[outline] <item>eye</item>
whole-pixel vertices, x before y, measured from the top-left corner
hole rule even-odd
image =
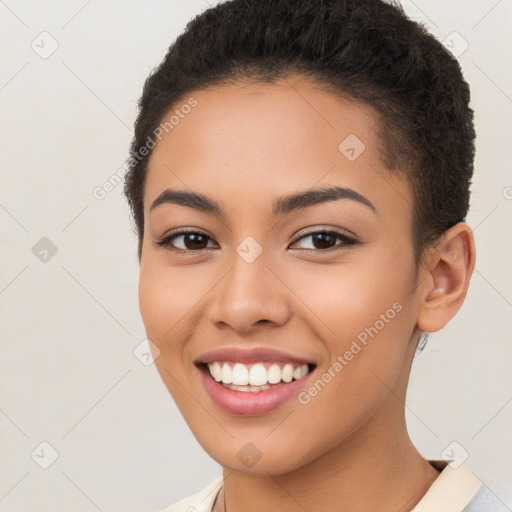
[[[166,235],[157,241],[156,240],[157,245],[165,247],[173,251],[181,253],[189,253],[195,251],[199,251],[207,248],[208,242],[212,240],[209,236],[199,231],[191,230],[182,230],[177,232]],[[176,247],[172,242],[175,240],[181,240],[178,243],[181,247]]]
[[[293,246],[302,240],[310,239],[311,242],[304,245],[309,245],[309,247],[303,247],[302,250],[313,251],[320,251],[324,252],[332,250],[340,249],[344,247],[356,244],[356,240],[340,232],[333,230],[323,230],[321,231],[316,231],[302,236],[294,242]],[[342,243],[335,244],[336,240],[341,240]]]

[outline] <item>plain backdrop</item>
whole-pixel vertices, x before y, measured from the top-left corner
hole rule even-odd
[[[144,330],[138,309],[136,240],[120,184],[99,200],[92,194],[115,174],[127,158],[138,101],[145,78],[189,20],[209,6],[212,0],[114,0],[30,1],[0,0],[0,105],[1,147],[0,227],[1,231],[0,298],[1,361],[0,366],[0,511],[156,511],[201,488],[221,474],[221,467],[204,452],[188,429],[153,365],[144,365]],[[461,310],[444,330],[434,335],[413,366],[406,411],[411,437],[426,458],[440,458],[448,450],[460,455],[504,504],[512,511],[512,442],[509,434],[512,421],[512,280],[511,273],[512,173],[512,69],[508,63],[512,37],[512,0],[411,0],[403,2],[406,13],[426,24],[430,31],[456,52],[470,87],[478,137],[471,210],[467,220],[476,235],[477,261],[468,296]]]

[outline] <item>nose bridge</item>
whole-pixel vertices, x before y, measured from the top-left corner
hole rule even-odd
[[[288,301],[286,295],[286,289],[267,267],[273,267],[269,251],[265,251],[259,243],[251,237],[247,237],[235,250],[227,263],[230,269],[221,281],[220,286],[215,296],[215,303],[213,321],[228,324],[238,331],[248,330],[256,323],[264,320],[276,324],[281,324],[286,321],[288,314]]]

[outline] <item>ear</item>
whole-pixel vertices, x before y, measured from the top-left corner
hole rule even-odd
[[[426,269],[419,275],[422,275],[419,292],[420,306],[418,318],[418,328],[425,332],[435,332],[441,329],[450,321],[460,308],[465,298],[475,263],[476,257],[474,239],[472,230],[466,223],[460,222],[444,233],[437,244],[431,248],[426,259]]]

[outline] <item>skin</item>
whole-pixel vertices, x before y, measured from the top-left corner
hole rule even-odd
[[[150,158],[144,197],[145,229],[140,267],[139,303],[148,338],[161,350],[155,366],[200,445],[223,467],[224,486],[216,501],[215,511],[307,510],[311,511],[409,511],[421,498],[438,475],[413,445],[405,427],[404,401],[411,364],[420,331],[437,332],[454,316],[464,300],[476,257],[471,228],[463,222],[451,228],[440,242],[427,250],[421,267],[415,267],[411,234],[412,194],[409,183],[386,170],[381,162],[373,112],[365,105],[341,100],[298,76],[272,85],[251,83],[210,87],[192,94],[199,104],[157,144]],[[372,326],[396,302],[402,310],[306,405],[293,398],[269,414],[247,417],[227,414],[214,403],[205,390],[193,361],[204,352],[225,346],[272,347],[307,359],[317,364],[314,381],[331,367],[365,328]],[[372,202],[377,212],[356,201],[345,199],[323,203],[273,219],[270,206],[276,198],[309,189],[334,185],[349,187]],[[151,203],[167,188],[203,193],[222,204],[226,214],[223,220],[183,205],[163,204],[150,212]],[[171,243],[190,254],[178,254],[155,242],[177,228],[196,228],[211,238],[198,249],[181,235]],[[315,237],[299,237],[330,228],[355,238],[359,243],[350,246],[337,239],[323,247]],[[351,133],[365,143],[365,149],[355,161],[349,161],[337,147]],[[250,265],[235,250],[249,235],[260,244],[264,252]],[[236,455],[250,441],[261,453],[260,461],[248,468]]]

